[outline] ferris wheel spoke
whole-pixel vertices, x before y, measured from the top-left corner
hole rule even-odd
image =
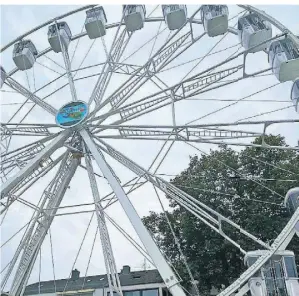
[[[172,60],[182,53],[188,48],[199,40],[204,34],[198,37],[193,40],[190,31],[173,41],[174,37],[177,36],[184,26],[183,26],[175,32],[156,52],[135,74],[135,75],[139,73],[144,69],[148,72],[150,76],[154,75],[158,72]],[[90,117],[93,117],[101,108],[109,103],[112,105],[112,108],[116,108],[125,102],[134,91],[139,88],[147,81],[149,80],[149,78],[143,79],[145,75],[143,76],[139,76],[135,78],[135,76],[130,77],[128,80],[119,87],[106,99],[91,112]],[[200,9],[199,7],[193,14],[187,22],[191,22]],[[189,37],[191,39],[191,43],[187,41]],[[181,51],[175,55],[179,48]],[[185,43],[185,46],[182,50],[181,48]]]
[[[202,90],[201,89],[194,91],[189,94],[189,97],[204,92],[227,85],[237,82],[243,79],[256,76],[258,74],[266,72],[272,69],[268,68],[251,74],[247,74],[244,72],[244,59],[241,65],[229,68],[225,70],[220,71],[213,73],[209,73],[212,71],[232,61],[245,54],[257,46],[251,48],[243,51],[199,73],[172,86],[171,89],[165,89],[164,91],[168,90],[171,91],[177,91],[181,89],[183,85],[193,81],[193,86],[195,89],[202,86],[204,80],[207,85],[206,84],[204,88],[236,72],[241,69],[243,69],[243,72],[241,77],[228,82],[210,89]],[[106,114],[102,115],[99,117],[94,117],[94,115],[97,110],[97,107],[90,115],[89,120],[101,119],[98,124],[102,122],[108,116],[113,115],[117,109],[116,108],[123,104],[126,100],[125,99],[122,103],[118,103],[112,106],[115,110],[112,110]],[[159,92],[131,104],[127,105],[128,106],[136,104],[139,109],[143,109],[141,113],[143,114],[145,106],[139,101],[148,100],[153,97],[161,94],[163,92]],[[125,96],[132,90],[130,88],[126,91],[119,92],[119,90],[122,86],[115,91],[117,100],[119,102],[123,99],[121,98]],[[274,37],[270,38],[263,42],[258,45],[259,46],[262,44],[275,40],[284,35],[281,34]],[[200,76],[210,78],[209,84],[205,79],[200,83],[197,82]],[[187,88],[187,91],[193,90],[193,88]],[[181,95],[185,99],[185,95],[183,92]],[[134,83],[132,81],[132,87],[135,87]],[[124,105],[120,110],[125,109]],[[160,66],[159,70],[163,69]],[[162,105],[165,106],[165,103]],[[109,100],[109,96],[107,100]],[[131,79],[127,80],[130,81]],[[167,103],[170,104],[171,102]],[[156,110],[157,108],[153,109]]]
[[[157,246],[149,233],[142,222],[142,221],[132,204],[130,202],[122,187],[117,180],[111,168],[107,163],[102,154],[87,131],[83,129],[80,133],[85,143],[91,152],[102,172],[105,177],[115,193],[118,199],[129,219],[136,232],[156,266],[162,278],[166,285],[169,289],[172,294],[184,296],[185,294],[181,287],[177,278],[171,269]]]
[[[154,266],[155,266],[146,250],[135,240],[113,219],[104,211],[105,216],[114,227],[129,241],[142,256]]]
[[[21,246],[13,259],[13,260],[6,275],[3,279],[2,286],[7,280],[22,250],[23,252],[11,285],[10,293],[13,295],[18,295],[23,293],[40,248],[49,228],[54,218],[57,208],[60,204],[70,182],[78,166],[79,162],[79,158],[73,158],[72,154],[68,153],[64,158],[57,173],[46,189],[43,194],[43,200],[30,226]],[[46,214],[41,217],[42,210]]]
[[[58,134],[51,135],[38,140],[26,145],[19,147],[15,149],[1,154],[2,162],[2,164],[6,163],[8,161],[13,159],[18,153],[22,153],[22,151],[29,149],[34,149],[34,147],[39,147],[50,140],[54,138],[59,134],[57,133]],[[44,147],[43,145],[42,147]]]
[[[110,63],[114,66],[109,68],[108,67],[108,71],[113,73],[109,75],[111,75],[114,73],[126,75],[130,76],[135,75],[140,76],[144,75],[148,75],[146,69],[143,69],[142,66],[133,64],[119,63],[113,62],[115,63]],[[71,71],[75,73],[74,78],[74,82],[101,75],[102,71],[93,74],[87,75],[81,77],[75,78],[76,73],[77,73],[82,70],[84,70],[95,67],[102,66],[102,67],[106,64],[104,63],[98,63],[93,65],[79,68]],[[70,84],[66,83],[54,90],[50,93],[41,99],[44,100],[50,97],[55,94]],[[58,77],[52,80],[38,89],[36,92],[40,91],[64,76],[64,74],[63,74]],[[140,70],[141,68],[141,71],[136,74],[137,71]]]
[[[29,126],[31,125],[25,126],[18,126],[18,124],[12,125],[13,124],[8,125],[4,123],[0,123],[1,130],[0,135],[1,137],[4,136],[8,135],[13,136],[13,135],[24,136],[46,136],[53,135],[54,133],[50,131],[47,127],[41,124],[42,125]]]
[[[164,148],[165,148],[168,142],[169,141],[165,141],[164,143],[148,168],[148,171],[152,171],[150,170],[154,167],[156,168],[153,170],[153,174],[157,173],[157,172],[165,160],[171,149],[176,141],[172,141],[164,153]],[[126,193],[127,195],[138,189],[147,183],[147,180],[139,182],[142,177],[140,176],[137,178],[133,178],[123,185],[125,187],[130,185],[128,184],[134,181],[134,183],[129,187],[131,187]],[[107,203],[105,207],[106,208],[117,202],[117,197],[111,193],[102,198],[103,201],[104,199]],[[159,158],[160,156],[161,158],[157,164],[156,163]]]
[[[93,197],[94,199],[96,216],[97,216],[98,227],[102,244],[102,248],[106,270],[108,277],[109,289],[112,296],[114,290],[120,296],[122,296],[122,289],[120,284],[120,280],[118,275],[115,261],[108,230],[106,223],[104,212],[100,199],[100,197],[94,173],[90,156],[86,152],[85,148],[85,160],[89,178]]]
[[[190,31],[177,40],[172,43],[164,49],[158,54],[153,55],[145,65],[141,67],[120,87],[110,96],[107,98],[106,103],[104,102],[102,106],[108,102],[108,99],[112,106],[112,110],[124,104],[131,96],[134,92],[151,79],[156,76],[156,74],[173,60],[198,41],[202,38],[204,34],[203,34],[190,42],[186,42],[191,35]],[[173,56],[178,50],[178,49],[182,49],[179,53]],[[167,41],[165,44],[169,43]],[[138,76],[135,78],[133,77]]]
[[[106,114],[98,116],[88,120],[89,123],[99,119],[102,119],[115,114],[120,114],[121,119],[111,124],[119,124],[138,117],[166,106],[178,101],[187,99],[199,94],[213,90],[239,81],[246,78],[243,75],[228,82],[222,81],[225,78],[237,73],[244,68],[242,63],[240,65],[229,68],[210,74],[204,74],[206,71],[200,73],[191,79],[189,78],[177,84],[132,103],[117,109],[111,111]],[[223,82],[224,83],[214,86],[213,85],[219,82]],[[101,126],[96,129],[101,131]],[[266,69],[262,71],[269,71]]]
[[[44,143],[48,141],[58,135],[58,133],[51,132],[46,125],[27,125],[16,123],[18,124],[10,124],[0,123],[0,146],[2,161],[2,166],[4,163],[8,156],[33,144],[39,144]],[[17,136],[38,136],[43,138],[28,145],[26,145],[12,151],[9,151],[11,140]],[[1,165],[0,171],[3,169]],[[57,129],[57,127],[53,126]]]
[[[227,223],[237,229],[242,234],[251,239],[265,248],[269,249],[270,246],[251,234],[229,219],[220,214],[204,204],[173,185],[169,183],[163,179],[152,174],[128,158],[108,144],[99,139],[97,139],[102,145],[98,147],[103,151],[122,164],[130,170],[139,176],[141,176],[158,188],[168,196],[169,196],[177,202],[182,206],[204,222],[208,225],[214,230],[227,239],[236,246],[240,246],[232,240],[223,232],[222,227],[223,223]],[[210,219],[210,222],[206,221]]]
[[[99,136],[101,138],[133,139],[155,140],[157,139],[170,140],[170,141],[174,139],[178,141],[190,141],[213,140],[228,139],[251,138],[256,138],[264,134],[255,132],[239,130],[234,130],[222,128],[208,128],[203,129],[192,126],[171,126],[167,127],[159,126],[145,127],[139,126],[141,127],[130,126],[124,127],[120,125],[120,126],[115,127],[115,130],[119,131],[120,135],[116,134],[107,135]],[[113,127],[110,129],[113,130]]]
[[[103,37],[101,37],[106,56],[106,61],[103,67],[92,93],[87,105],[90,105],[92,101],[95,101],[96,105],[100,104],[107,88],[111,79],[112,75],[114,71],[117,67],[117,65],[131,38],[132,34],[128,34],[124,28],[118,37],[121,26],[119,24],[113,41],[109,53],[108,53],[105,41]]]
[[[104,76],[103,77],[99,82],[97,89],[94,90],[94,94],[93,99],[95,99],[97,106],[101,103],[107,89],[112,76],[117,70],[119,67],[118,65],[119,61],[129,42],[131,40],[132,34],[127,35],[127,33],[125,29],[124,28],[119,39],[115,47],[112,47],[108,57],[106,58],[109,62],[109,66],[108,66]],[[105,64],[102,71],[104,70],[106,64]]]
[[[67,47],[64,42],[64,41],[61,40],[61,37],[59,31],[58,25],[56,20],[55,19],[56,30],[60,46],[63,58],[68,79],[71,93],[73,102],[74,101],[78,101],[76,90],[73,78],[71,71],[71,63]]]
[[[50,159],[50,158],[44,161],[43,162],[43,166],[36,169],[13,189],[10,195],[7,196],[7,200],[0,202],[3,204],[3,208],[1,208],[0,214],[1,214],[11,206],[13,202],[17,201],[25,192],[39,180],[54,168],[65,156],[67,152],[66,152],[54,160]]]
[[[109,138],[107,139],[148,140],[157,141],[157,140],[181,142],[192,143],[201,143],[214,144],[218,145],[223,144],[236,146],[253,147],[268,149],[295,150],[299,151],[299,147],[287,146],[275,146],[267,144],[264,139],[267,134],[263,131],[259,133],[240,130],[220,129],[216,127],[213,129],[206,128],[204,129],[192,128],[192,126],[174,126],[163,129],[146,128],[126,127],[119,126],[114,128],[121,134],[101,135],[95,138],[102,139]],[[240,142],[239,139],[244,139],[248,138],[253,140],[258,137],[262,137],[263,141],[262,144],[257,144],[245,142]],[[238,140],[236,141],[232,141],[230,140]]]
[[[54,115],[58,112],[57,111],[55,108],[44,101],[30,91],[28,90],[22,85],[10,76],[7,76],[5,73],[6,77],[6,83],[13,89],[24,96],[25,97],[41,107],[43,109],[50,113],[50,114]]]
[[[28,176],[40,165],[41,161],[49,156],[56,150],[63,145],[64,141],[68,138],[70,134],[70,130],[66,130],[61,133],[49,144],[40,152],[32,159],[17,173],[12,177],[5,182],[2,186],[1,197],[2,198],[9,194],[11,190],[21,182]]]
[[[175,101],[181,100],[222,87],[235,83],[247,78],[254,77],[258,74],[267,72],[271,70],[271,68],[264,69],[247,75],[244,71],[244,60],[241,65],[216,72],[210,72],[225,64],[237,58],[242,55],[244,55],[250,50],[246,50],[227,59],[222,62],[207,69],[171,87],[130,104],[122,107],[122,108],[110,111],[106,114],[90,119],[91,121],[99,119],[103,119],[101,121],[108,116],[118,113],[122,118],[120,121],[113,122],[118,124],[126,121],[130,119],[133,119],[173,103]],[[233,79],[227,82],[222,79],[236,73],[243,68],[243,71],[241,77]],[[212,114],[237,103],[236,102],[224,107],[216,110],[211,113]],[[262,43],[264,43],[276,39],[282,35],[278,35]],[[170,94],[163,96],[161,92],[167,92],[167,90]],[[213,83],[221,83],[221,79],[223,83],[213,87]],[[210,115],[208,114],[202,117]]]

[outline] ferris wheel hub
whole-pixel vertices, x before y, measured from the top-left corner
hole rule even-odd
[[[85,102],[81,101],[72,101],[62,106],[58,111],[55,117],[57,125],[63,128],[68,128],[76,126],[80,124],[87,116],[89,112],[88,107],[88,106]]]

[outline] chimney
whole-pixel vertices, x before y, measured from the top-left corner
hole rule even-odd
[[[76,268],[75,270],[72,270],[71,280],[75,281],[75,280],[79,279],[80,271],[79,272]]]
[[[126,275],[130,274],[130,266],[126,265],[124,265],[121,271],[121,274],[125,274]]]

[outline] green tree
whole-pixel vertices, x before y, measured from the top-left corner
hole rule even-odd
[[[173,179],[171,183],[233,221],[265,242],[271,244],[289,220],[289,216],[283,205],[284,196],[289,189],[299,185],[299,154],[290,150],[268,149],[249,147],[239,152],[225,146],[220,146],[218,150],[211,150],[208,155],[190,157],[189,167]],[[207,295],[212,287],[221,288],[227,286],[235,280],[245,268],[243,262],[243,255],[240,250],[227,241],[197,218],[182,208],[175,202],[170,200],[171,210],[166,212],[194,277],[199,281],[198,286],[203,296]],[[181,257],[175,244],[164,214],[151,212],[149,216],[143,218],[144,222],[155,238],[164,253],[178,271],[186,288],[190,288],[190,281]],[[225,226],[224,231],[247,251],[263,248],[242,235],[230,226]],[[279,146],[285,144],[284,138],[270,136],[265,139],[268,144]],[[296,259],[299,264],[299,247],[298,238],[295,237],[288,248],[298,254]],[[261,143],[261,138],[257,138],[254,143]]]

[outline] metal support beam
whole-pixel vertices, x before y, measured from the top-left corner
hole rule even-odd
[[[139,88],[172,60],[182,53],[201,38],[204,34],[192,40],[191,35],[191,31],[178,38],[174,41],[174,37],[177,36],[184,26],[183,26],[175,32],[172,37],[165,42],[156,52],[135,74],[135,76],[132,76],[112,93],[103,103],[99,105],[90,113],[89,117],[92,118],[101,108],[109,103],[111,103],[113,109],[116,108],[122,104]],[[148,74],[146,77],[140,76],[134,77],[140,72],[145,69]],[[195,16],[200,10],[200,8],[195,11],[187,22],[192,22]],[[178,49],[180,49],[183,44],[185,44],[185,46],[179,53],[174,56]],[[190,44],[186,42],[190,36],[191,42]]]
[[[22,95],[33,102],[38,105],[49,113],[53,115],[56,115],[57,111],[54,107],[50,105],[40,98],[31,92],[18,82],[14,79],[12,77],[8,76],[5,73],[6,77],[5,76],[6,81],[7,85],[8,85]]]
[[[3,184],[1,192],[1,199],[9,193],[14,187],[31,173],[33,172],[35,168],[39,165],[42,160],[52,154],[55,150],[63,145],[63,143],[68,137],[71,131],[69,130],[65,130],[60,134],[49,144],[39,153],[24,167],[14,176],[9,179]]]
[[[27,177],[14,188],[12,194],[8,196],[8,198],[4,204],[3,202],[3,208],[1,208],[0,213],[1,214],[8,208],[9,208],[12,203],[17,200],[19,200],[20,196],[26,192],[32,185],[45,175],[61,161],[67,152],[63,154],[55,160],[53,161],[47,161],[45,166],[41,167],[43,168],[38,167],[32,174]]]
[[[85,160],[93,196],[95,205],[95,210],[97,218],[98,223],[98,227],[101,240],[102,248],[108,281],[110,293],[112,296],[114,291],[120,296],[123,295],[120,282],[114,257],[110,239],[108,229],[106,223],[105,217],[104,210],[101,204],[100,197],[92,164],[91,159],[88,153],[87,154],[85,148]]]
[[[55,21],[56,29],[59,40],[60,45],[62,53],[65,66],[69,83],[71,93],[73,102],[74,101],[78,101],[77,95],[74,83],[73,77],[71,71],[71,64],[69,56],[68,51],[64,43],[61,39],[59,30],[56,19]]]
[[[112,172],[110,167],[107,164],[102,154],[98,149],[93,140],[85,129],[79,132],[91,152],[101,170],[103,174],[106,178],[117,197],[131,223],[139,237],[156,266],[159,272],[165,283],[172,295],[177,296],[185,296],[184,292],[180,285],[178,280],[174,273],[169,266],[164,257],[146,228],[138,214],[125,193],[122,187],[117,180]]]
[[[90,105],[92,101],[96,101],[96,105],[100,104],[105,93],[111,78],[116,69],[119,68],[118,63],[130,39],[131,35],[127,37],[127,32],[124,28],[117,40],[120,27],[119,26],[115,35],[114,40],[111,46],[110,53],[106,52],[106,61],[99,76],[98,80],[94,88],[91,96],[88,103]],[[105,50],[106,48],[105,41],[102,36],[102,42]]]
[[[16,263],[18,258],[23,250],[21,258],[13,280],[11,286],[10,295],[15,296],[22,295],[26,285],[40,248],[60,204],[64,195],[73,176],[74,175],[80,161],[78,158],[73,158],[71,152],[65,156],[55,177],[43,193],[44,196],[41,204],[39,208],[36,212],[35,218],[32,220],[27,232],[17,250],[8,271],[2,281],[1,286],[3,289]],[[41,216],[42,211],[44,215]]]
[[[228,223],[233,227],[237,229],[242,234],[246,236],[262,246],[267,249],[271,247],[253,235],[249,233],[244,229],[240,227],[240,226],[204,204],[197,199],[191,196],[160,177],[155,176],[146,170],[106,143],[99,139],[97,140],[103,145],[102,150],[136,174],[144,178],[162,191],[168,196],[169,196],[178,203],[201,220],[215,231],[221,235],[233,244],[237,246],[242,250],[239,245],[229,238],[222,230],[222,222]]]

